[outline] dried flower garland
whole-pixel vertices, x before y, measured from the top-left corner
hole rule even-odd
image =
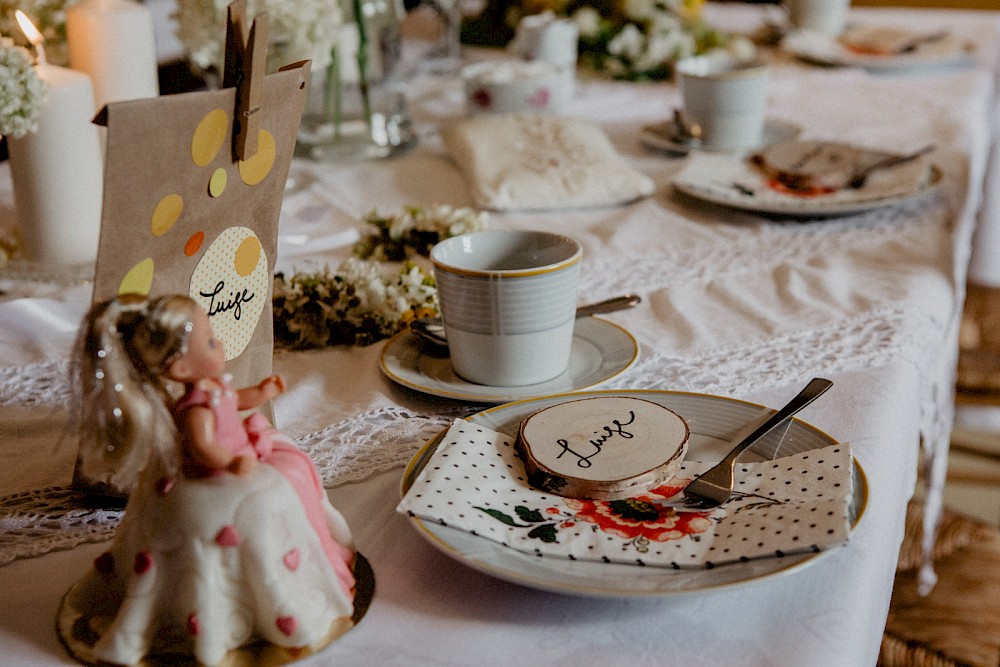
[[[434,244],[447,237],[486,228],[487,214],[470,209],[445,206],[420,207],[409,206],[401,213],[385,217],[373,211],[363,220],[375,229],[358,242],[353,250],[355,256],[345,261],[336,270],[275,276],[273,296],[274,337],[276,346],[292,349],[305,349],[339,345],[367,345],[395,334],[414,318],[438,314],[438,302],[433,277],[407,259],[413,254],[427,255]],[[402,267],[395,271],[386,262],[403,261]]]
[[[375,232],[368,235],[356,244],[353,252],[357,257],[382,261],[404,261],[412,251],[427,256],[434,244],[448,237],[485,229],[488,221],[488,213],[468,208],[455,208],[445,205],[437,205],[426,208],[412,206],[406,207],[402,213],[391,216],[382,216],[376,211],[371,211],[363,221],[375,228]]]
[[[392,335],[401,329],[410,319],[436,314],[439,310],[433,278],[409,261],[395,275],[386,275],[379,264],[350,257],[335,272],[297,273],[286,278],[281,272],[275,276],[273,297],[274,337],[276,346],[294,349],[305,349],[339,345],[367,345]]]

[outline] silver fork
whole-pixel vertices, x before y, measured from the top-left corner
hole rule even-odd
[[[832,382],[822,378],[815,378],[783,407],[749,435],[741,441],[717,464],[693,480],[683,491],[683,502],[688,508],[703,509],[711,509],[719,506],[728,501],[732,494],[734,482],[734,463],[741,453],[780,424],[816,399],[832,386]]]

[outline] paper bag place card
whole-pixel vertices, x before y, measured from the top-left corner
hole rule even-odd
[[[258,16],[247,38],[238,12],[232,19],[227,51],[227,87],[216,91],[190,93],[108,104],[95,121],[108,127],[104,203],[93,300],[98,301],[129,292],[153,296],[168,293],[189,294],[209,312],[214,333],[225,345],[229,370],[238,386],[254,383],[271,371],[272,323],[269,306],[276,247],[278,218],[307,88],[308,62],[298,63],[265,77],[266,17]]]
[[[674,412],[654,402],[628,397],[601,397],[564,402],[538,411],[522,421],[515,447],[525,466],[529,483],[536,488],[569,497],[608,500],[627,498],[667,482],[679,469],[686,452],[690,431],[685,421]]]
[[[271,372],[273,345],[271,299],[279,214],[308,85],[309,61],[295,63],[265,77],[267,14],[258,15],[247,33],[243,0],[230,6],[226,72],[223,89],[112,103],[103,108],[94,121],[107,127],[103,211],[93,296],[95,303],[127,292],[151,296],[174,293],[186,294],[199,302],[209,315],[215,337],[224,344],[228,371],[237,387],[255,384]]]
[[[567,498],[536,489],[529,484],[513,438],[480,425],[456,419],[397,508],[400,512],[469,532],[495,542],[536,556],[674,568],[709,568],[748,559],[817,551],[845,543],[850,536],[850,503],[853,496],[851,450],[847,444],[838,444],[770,461],[737,465],[734,499],[715,511],[680,511],[666,505],[692,478],[712,466],[712,462],[684,462],[672,480],[629,498],[607,501]]]

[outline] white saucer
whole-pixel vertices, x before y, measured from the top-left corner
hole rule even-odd
[[[699,151],[714,152],[679,136],[676,132],[674,120],[666,120],[655,124],[644,126],[640,133],[640,140],[648,148],[669,153],[683,155],[693,150]],[[765,122],[761,144],[745,150],[753,150],[782,141],[795,138],[801,133],[801,127],[792,123],[769,117]]]
[[[424,345],[408,330],[401,331],[385,343],[380,361],[380,368],[387,377],[400,385],[431,395],[488,404],[500,403],[553,394],[572,392],[595,387],[607,382],[628,370],[638,360],[639,352],[637,341],[627,330],[607,320],[591,316],[576,319],[569,366],[563,374],[547,382],[519,387],[497,387],[471,383],[456,375],[447,354],[438,353]]]

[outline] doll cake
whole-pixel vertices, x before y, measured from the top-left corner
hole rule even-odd
[[[130,497],[112,543],[66,595],[57,620],[60,636],[74,657],[91,664],[132,665],[147,662],[221,664],[240,652],[268,656],[268,664],[280,664],[318,650],[351,627],[360,617],[372,591],[367,563],[355,552],[350,531],[341,514],[331,506],[311,459],[252,409],[284,390],[283,379],[274,375],[249,388],[235,389],[225,374],[223,345],[214,337],[207,314],[190,297],[175,295],[150,299],[128,295],[94,305],[86,318],[74,353],[81,437],[77,469],[99,486],[126,489]]]
[[[217,665],[232,651],[245,647],[286,647],[288,659],[317,650],[353,626],[353,589],[344,589],[302,511],[298,498],[286,479],[272,467],[260,465],[247,478],[227,475],[197,479],[179,478],[171,485],[155,475],[143,476],[132,495],[113,542],[66,595],[59,621],[59,633],[75,657],[89,663],[137,664],[148,656],[192,656],[203,665]],[[330,529],[348,544],[350,536],[340,514],[329,506]]]

